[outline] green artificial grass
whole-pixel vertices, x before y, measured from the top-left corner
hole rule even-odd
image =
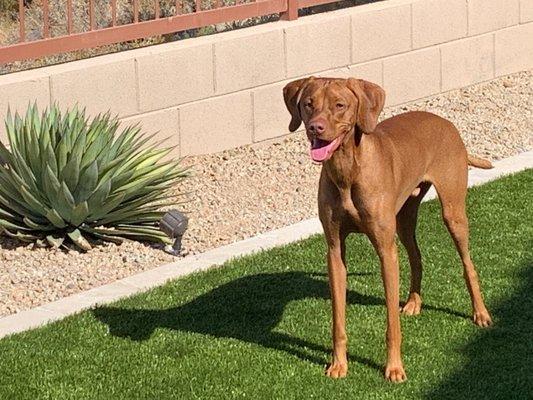
[[[434,201],[423,204],[419,219],[418,236],[424,263],[423,293],[424,307],[419,317],[402,317],[404,363],[409,378],[405,384],[390,384],[383,379],[382,368],[385,358],[385,307],[377,257],[365,236],[353,235],[348,242],[349,285],[347,319],[350,359],[349,376],[342,380],[332,380],[322,375],[330,356],[330,305],[324,255],[325,247],[321,236],[230,262],[222,268],[189,276],[135,297],[79,314],[42,328],[0,340],[0,399],[411,399],[416,398],[439,399],[524,399],[533,397],[533,192],[533,169],[469,191],[468,203],[471,229],[471,250],[481,278],[484,295],[496,325],[483,331],[470,321],[470,302],[462,276],[462,268],[452,242],[441,221],[439,204]],[[402,299],[407,296],[409,271],[405,252],[401,249]]]

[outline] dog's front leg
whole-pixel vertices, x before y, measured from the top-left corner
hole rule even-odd
[[[346,293],[346,279],[347,274],[344,262],[344,244],[340,240],[328,246],[327,260],[332,306],[332,327],[333,349],[333,355],[331,364],[326,368],[326,375],[333,378],[345,377],[348,369],[347,358],[347,339],[345,323]]]
[[[381,271],[385,294],[387,313],[387,328],[386,333],[387,355],[387,362],[385,368],[385,378],[393,382],[401,382],[406,380],[406,376],[403,365],[401,355],[401,342],[402,338],[401,334],[399,304],[399,267],[397,247],[395,241],[395,223],[394,218],[391,218],[389,223],[382,221],[378,224],[374,225],[370,231],[369,236],[377,252],[381,262]]]

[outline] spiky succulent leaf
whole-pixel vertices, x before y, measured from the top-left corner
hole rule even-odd
[[[57,237],[57,238],[51,235],[46,236],[46,238],[49,245],[55,248],[56,248],[60,247],[63,243],[64,242],[64,238],[62,237]]]
[[[8,236],[20,240],[20,241],[29,243],[39,239],[40,238],[31,234],[25,233],[24,233],[20,230],[16,231],[16,233],[12,233],[10,230],[6,229],[5,228],[3,233],[4,233]]]
[[[81,175],[80,181],[74,193],[75,198],[79,201],[84,201],[88,199],[93,193],[97,189],[98,177],[98,166],[96,161],[92,161],[94,162],[88,165],[83,171]],[[109,191],[106,192],[109,193]]]
[[[66,238],[83,250],[92,248],[88,238],[92,238],[119,243],[125,238],[168,243],[169,239],[158,229],[158,223],[163,214],[160,207],[172,205],[166,191],[187,175],[188,171],[180,166],[180,160],[161,162],[170,154],[171,148],[160,148],[158,144],[149,144],[153,136],[145,136],[138,125],[127,127],[119,132],[119,121],[108,113],[97,116],[91,120],[85,116],[85,111],[75,107],[63,113],[56,105],[40,114],[36,105],[30,105],[23,119],[19,114],[12,115],[9,109],[5,123],[10,146],[0,143],[0,229],[8,235],[24,241],[33,241],[39,246],[62,246]]]
[[[66,223],[55,209],[51,209],[47,211],[46,218],[55,226],[60,229],[67,227],[67,223]]]
[[[75,230],[71,232],[67,232],[67,234],[72,241],[80,248],[86,251],[91,250],[92,247],[85,237],[84,237],[78,229],[75,229]]]

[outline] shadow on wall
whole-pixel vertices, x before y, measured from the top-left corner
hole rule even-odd
[[[315,14],[332,11],[340,9],[363,5],[378,2],[385,0],[342,0],[334,2],[306,8],[299,10],[299,16],[303,16]]]
[[[438,387],[425,396],[429,399],[458,399],[462,398],[487,400],[494,399],[533,399],[533,261],[529,261],[519,270],[523,271],[520,278],[522,285],[521,289],[508,300],[500,304],[493,312],[497,322],[493,328],[483,331],[478,338],[467,345],[463,350],[469,360],[466,365],[451,376]]]

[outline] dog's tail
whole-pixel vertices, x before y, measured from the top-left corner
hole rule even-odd
[[[485,159],[479,158],[474,156],[470,154],[468,154],[468,165],[479,168],[484,169],[491,169],[494,167],[491,162]]]

